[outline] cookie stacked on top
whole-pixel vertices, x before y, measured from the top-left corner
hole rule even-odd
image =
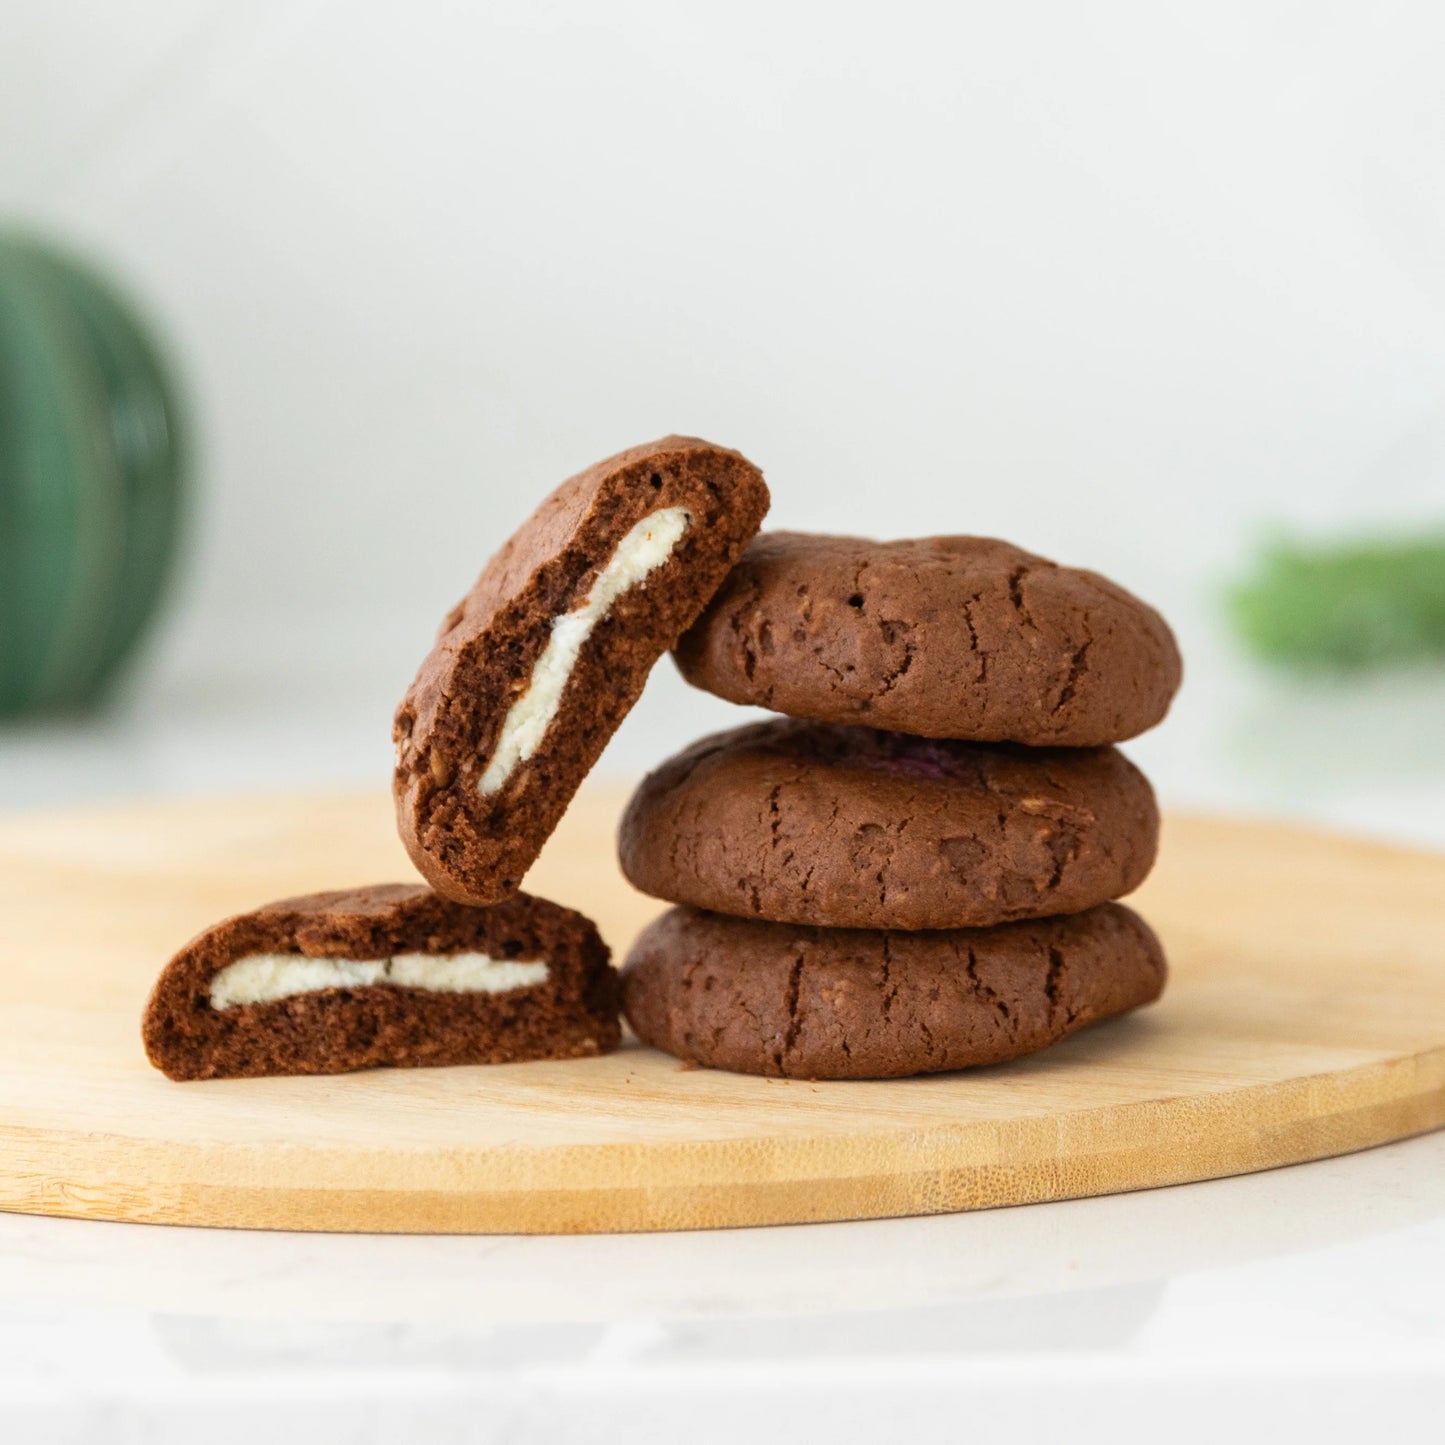
[[[757,537],[674,654],[687,680],[726,699],[787,715],[700,741],[643,781],[623,818],[619,851],[626,876],[643,891],[677,904],[639,938],[624,969],[625,1013],[641,1039],[697,1063],[754,1073],[823,1078],[900,1076],[1003,1061],[1047,1046],[1079,1028],[1155,999],[1166,971],[1158,940],[1135,913],[1114,901],[1142,883],[1156,856],[1159,814],[1148,781],[1114,746],[1160,721],[1181,681],[1181,659],[1169,628],[1154,610],[1100,575],[1053,564],[997,540],[953,536],[889,543],[779,532]]]

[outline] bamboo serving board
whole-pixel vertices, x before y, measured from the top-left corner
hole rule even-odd
[[[353,1074],[345,1077],[172,1084],[148,1067],[139,1042],[138,1015],[157,971],[180,942],[222,916],[289,893],[411,876],[383,796],[230,799],[9,819],[0,824],[0,1209],[89,1218],[280,1229],[481,1232],[575,1232],[716,1227],[941,1212],[1134,1189],[1255,1170],[1357,1149],[1445,1125],[1445,859],[1272,825],[1172,817],[1157,871],[1134,901],[1160,931],[1174,972],[1163,1002],[1014,1064],[947,1076],[865,1083],[773,1081],[695,1069],[633,1043],[604,1060]],[[596,787],[580,796],[527,885],[591,914],[617,952],[660,907],[632,892],[616,872],[611,835],[623,795]]]

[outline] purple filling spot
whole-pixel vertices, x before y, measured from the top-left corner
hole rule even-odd
[[[890,757],[862,760],[881,772],[904,775],[938,781],[956,776],[958,771],[956,761],[952,759],[898,756]]]
[[[922,738],[900,733],[838,727],[820,751],[829,761],[922,780],[941,781],[971,774],[976,766],[975,750],[967,744]]]

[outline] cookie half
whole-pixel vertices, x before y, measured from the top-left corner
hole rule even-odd
[[[143,1039],[150,1062],[173,1079],[336,1073],[371,1067],[493,1063],[602,1054],[618,1046],[618,979],[594,924],[573,910],[523,894],[489,909],[454,904],[419,885],[382,885],[284,900],[227,920],[199,935],[170,961],[156,985],[143,1018]]]
[[[1146,1004],[1159,996],[1167,973],[1159,940],[1139,917],[1123,905],[1107,904],[1072,917],[1015,923],[988,929],[919,933],[815,929],[751,922],[685,908],[672,909],[638,937],[623,971],[625,1016],[640,1039],[687,1061],[743,1073],[824,1079],[900,1077],[998,1063],[1045,1048],[1086,1025]]]
[[[563,483],[492,559],[467,597],[449,615],[396,715],[394,792],[400,835],[416,867],[438,891],[463,903],[486,904],[511,896],[608,740],[637,699],[652,666],[700,612],[760,525],[770,498],[761,473],[740,454],[693,438],[671,437],[612,457]]]
[[[759,705],[797,717],[866,725],[930,737],[1062,746],[1095,746],[1127,740],[1162,720],[1181,679],[1181,660],[1172,633],[1157,611],[1098,574],[1057,565],[1001,541],[961,535],[882,543],[855,538],[779,532],[760,535],[676,650],[677,664],[688,682],[734,702]]]
[[[1130,892],[1144,880],[1156,857],[1160,818],[1146,777],[1116,749],[1040,749],[934,740],[861,728],[777,719],[702,739],[649,775],[634,794],[621,823],[618,848],[624,873],[639,890],[670,901],[768,921],[839,927],[926,929],[988,926],[1015,919],[1078,912]]]

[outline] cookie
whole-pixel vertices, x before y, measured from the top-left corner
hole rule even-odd
[[[635,792],[620,824],[619,851],[623,871],[636,888],[669,901],[769,921],[837,927],[928,929],[987,926],[1021,918],[1078,912],[1129,892],[1143,881],[1155,859],[1160,819],[1152,790],[1145,776],[1114,748],[1053,750],[932,740],[868,729],[779,719],[722,733],[698,742],[651,773]]]
[[[640,1039],[690,1062],[746,1073],[822,1079],[896,1077],[998,1063],[1042,1049],[1087,1025],[1157,999],[1165,979],[1165,961],[1156,936],[1131,909],[1112,903],[1069,917],[1014,923],[987,929],[917,933],[820,929],[752,922],[686,908],[674,908],[646,930],[633,947],[622,976],[626,1017]]]
[[[1157,611],[1096,573],[1056,565],[1001,541],[960,535],[883,543],[854,538],[779,532],[761,535],[676,649],[677,664],[687,681],[729,700],[821,721],[862,724],[930,737],[1062,746],[1098,746],[1134,737],[1162,719],[1181,679],[1181,660],[1172,633]]]
[[[289,899],[225,921],[200,934],[170,961],[156,984],[143,1019],[143,1039],[149,1060],[173,1080],[337,1072],[374,1067],[493,1063],[598,1055],[618,1046],[618,979],[594,924],[576,912],[524,893],[487,910],[455,904],[418,885],[380,885]]]
[[[414,863],[436,890],[458,901],[485,905],[511,896],[606,743],[638,697],[652,665],[699,613],[760,525],[770,498],[761,473],[739,454],[694,438],[672,437],[612,457],[560,485],[493,558],[467,597],[449,615],[396,715],[394,792],[400,835]]]

